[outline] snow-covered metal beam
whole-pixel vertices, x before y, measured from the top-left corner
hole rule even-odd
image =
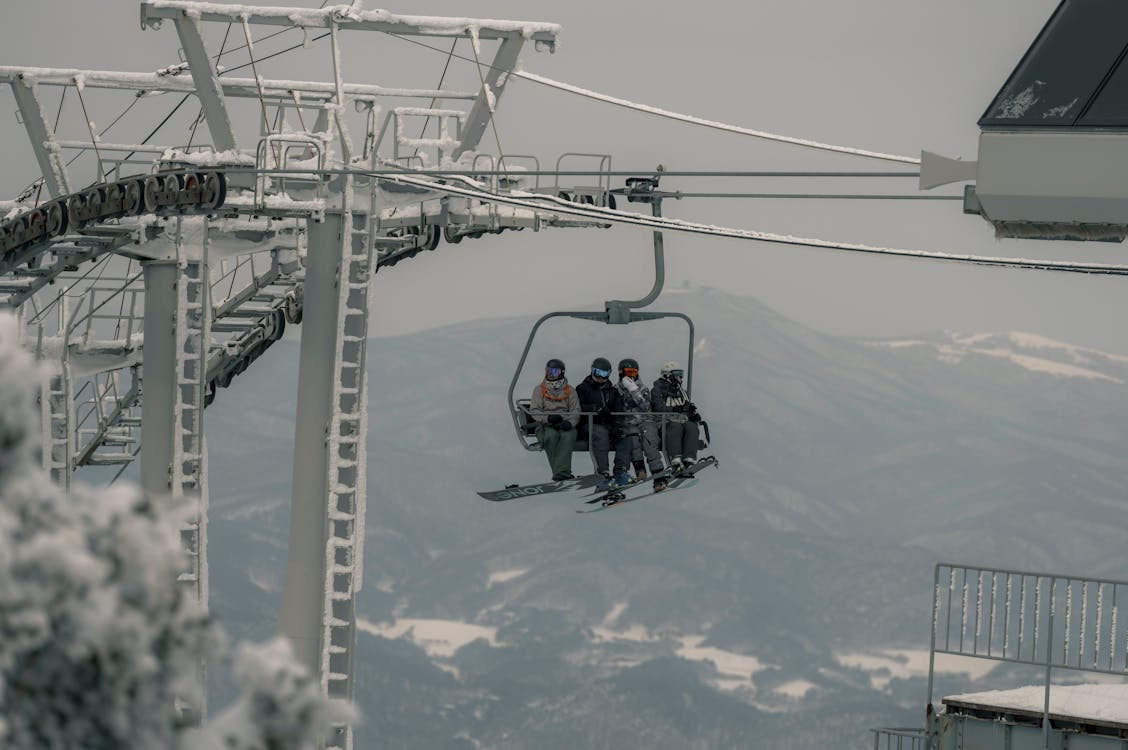
[[[482,88],[467,117],[466,125],[461,142],[453,155],[456,160],[465,152],[477,149],[511,73],[517,62],[523,43],[523,37],[514,36],[503,39],[496,52],[493,62],[484,75]]]
[[[15,97],[36,158],[48,189],[53,198],[70,192],[65,165],[56,149],[52,148],[54,136],[45,119],[37,94],[35,81],[21,75],[16,75],[8,79]]]
[[[317,9],[288,7],[272,7],[172,0],[151,0],[141,3],[141,21],[143,26],[157,27],[162,20],[187,14],[199,20],[238,23],[246,20],[249,24],[312,28],[328,28],[334,22],[340,30],[361,30],[386,32],[391,34],[448,37],[475,36],[480,39],[499,39],[517,36],[553,47],[561,28],[557,23],[395,14],[385,10],[358,10],[346,5],[331,6]]]
[[[38,85],[72,86],[78,78],[84,87],[155,92],[194,93],[196,89],[194,82],[188,76],[153,73],[0,66],[0,81],[11,83],[23,78]],[[344,92],[353,100],[371,102],[382,96],[433,99],[472,100],[479,96],[478,92],[430,89],[392,88],[375,85],[343,83]],[[331,100],[335,94],[335,84],[330,82],[262,79],[263,94],[268,98],[283,98],[292,100],[294,94],[299,94],[301,101],[320,104]],[[243,98],[259,98],[259,92],[254,79],[221,77],[220,82],[224,96]]]
[[[202,37],[196,15],[183,10],[175,16],[175,25],[203,112],[204,118],[211,134],[214,148],[218,151],[228,151],[237,148],[229,114],[225,105],[223,88],[219,81],[218,72],[213,66]]]

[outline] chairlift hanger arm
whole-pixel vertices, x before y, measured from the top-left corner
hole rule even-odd
[[[663,234],[660,230],[653,232],[655,277],[654,283],[649,293],[640,299],[631,301],[619,300],[609,300],[605,304],[608,323],[629,324],[632,318],[632,309],[644,307],[655,301],[660,294],[664,284],[664,245]],[[663,168],[660,164],[653,178],[628,178],[624,194],[630,202],[650,202],[653,217],[661,217],[661,200],[669,194],[656,190]]]

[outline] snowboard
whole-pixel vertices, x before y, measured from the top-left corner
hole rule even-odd
[[[503,489],[476,493],[481,497],[492,502],[499,502],[534,496],[589,489],[595,486],[602,477],[597,474],[579,476],[569,480],[563,480],[524,485],[509,485]]]

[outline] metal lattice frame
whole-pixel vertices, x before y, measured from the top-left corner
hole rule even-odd
[[[78,467],[106,467],[118,475],[137,458],[145,491],[190,499],[196,508],[181,532],[187,559],[180,581],[203,607],[207,602],[207,458],[203,438],[203,409],[293,323],[303,323],[290,552],[279,625],[330,696],[353,698],[357,592],[361,589],[365,512],[367,397],[365,363],[371,273],[448,241],[524,227],[601,225],[595,220],[553,215],[550,210],[507,209],[474,199],[449,200],[425,187],[392,190],[373,177],[340,173],[363,160],[371,170],[425,165],[420,150],[434,163],[461,168],[471,162],[525,42],[551,51],[559,29],[555,24],[395,16],[386,12],[265,8],[157,0],[140,4],[144,27],[171,21],[186,62],[152,73],[0,67],[20,110],[43,181],[8,206],[24,213],[0,221],[0,305],[21,311],[30,345],[55,367],[43,390],[44,463],[62,485]],[[180,92],[196,96],[211,141],[188,149],[174,143],[114,143],[100,138],[86,122],[89,138],[59,138],[44,112],[47,90],[69,91]],[[475,92],[399,88],[344,82],[339,61],[343,37],[358,31],[471,39],[477,57],[482,40],[498,44]],[[252,26],[285,26],[329,30],[334,78],[329,82],[227,77],[218,72],[201,30],[211,21],[242,26],[253,59]],[[287,111],[316,113],[306,132],[268,132],[251,148],[239,143],[227,98],[256,98],[282,122]],[[95,153],[98,182],[77,192],[65,153]],[[367,117],[362,147],[355,152],[345,115],[350,104]],[[392,106],[383,124],[375,120],[376,104],[387,97],[424,100],[426,107]],[[402,123],[439,120],[439,138],[413,138]],[[330,743],[351,748],[351,727],[341,726]],[[199,695],[185,696],[194,711],[206,711],[202,674]],[[279,174],[293,160],[318,166]],[[491,173],[506,160],[487,155]],[[247,243],[244,250],[231,249],[235,236]],[[606,188],[594,202],[607,205]]]

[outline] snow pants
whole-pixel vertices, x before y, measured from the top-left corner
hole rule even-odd
[[[696,460],[699,443],[699,428],[696,422],[675,422],[667,421],[665,425],[665,443],[667,452],[671,460],[676,457],[689,458]]]
[[[615,452],[614,465],[614,471],[625,473],[630,465],[631,451],[631,440],[614,427],[594,423],[591,428],[591,434],[589,438],[590,451],[594,460],[597,473],[609,474],[609,453],[612,448]]]
[[[542,423],[536,429],[536,435],[538,440],[543,448],[554,477],[563,473],[571,473],[572,455],[576,440],[576,429],[562,431]]]
[[[628,436],[631,443],[631,460],[637,469],[644,464],[648,466],[651,474],[661,471],[664,467],[662,458],[657,426],[652,422],[647,421],[633,428],[634,433]]]

